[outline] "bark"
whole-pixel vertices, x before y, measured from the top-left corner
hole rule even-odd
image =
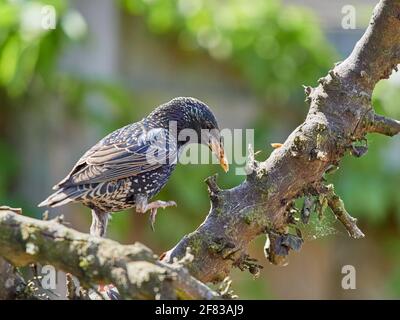
[[[215,299],[221,296],[192,277],[185,268],[185,264],[193,257],[188,252],[181,260],[171,264],[166,264],[158,260],[151,250],[139,243],[131,245],[123,245],[111,240],[91,236],[66,227],[61,224],[57,220],[43,221],[23,216],[9,210],[0,210],[0,255],[15,266],[25,266],[31,263],[49,264],[56,268],[75,275],[83,287],[91,288],[96,284],[115,284],[123,298],[140,299],[153,299],[157,298],[170,299]],[[13,298],[11,290],[0,290],[4,294],[3,298]],[[8,280],[4,282],[0,278],[2,285],[10,282],[9,278],[16,276],[10,271]],[[7,276],[3,273],[2,278]]]
[[[13,266],[6,261],[0,257],[0,300],[12,300],[16,299],[23,293],[26,286],[24,279],[15,271]]]
[[[296,224],[293,218],[293,200],[303,196],[318,198],[320,206],[328,205],[353,238],[360,238],[364,236],[355,224],[356,220],[347,213],[342,200],[333,192],[333,187],[323,185],[323,176],[326,171],[338,165],[344,155],[349,153],[355,156],[361,156],[367,151],[367,147],[357,143],[364,140],[367,133],[378,133],[390,136],[400,133],[400,122],[374,113],[371,103],[371,95],[377,82],[388,77],[400,61],[400,0],[383,0],[376,6],[368,28],[348,58],[334,67],[326,77],[319,79],[317,88],[305,87],[306,101],[310,103],[310,109],[304,122],[292,132],[282,147],[275,150],[265,162],[258,162],[250,159],[249,167],[253,169],[242,184],[229,190],[222,190],[218,187],[214,178],[208,180],[211,208],[205,221],[193,232],[184,237],[175,247],[165,254],[164,260],[169,261],[183,256],[187,247],[191,247],[195,260],[188,266],[192,275],[204,282],[217,282],[224,278],[234,266],[248,269],[252,272],[257,272],[257,265],[250,261],[246,252],[249,243],[260,234],[268,233],[271,243],[267,251],[271,263],[280,264],[285,263],[285,257],[290,249],[298,249],[302,242],[297,236],[288,234],[288,226]]]

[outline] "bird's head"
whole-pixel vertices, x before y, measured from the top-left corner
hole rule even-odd
[[[153,119],[160,125],[167,128],[167,121],[169,128],[172,121],[176,121],[178,142],[182,146],[189,142],[195,142],[207,145],[210,149],[217,157],[221,165],[226,173],[229,169],[229,165],[225,153],[217,121],[211,109],[204,103],[197,99],[189,97],[178,97],[160,106],[152,112],[149,116]],[[190,135],[190,131],[195,134],[194,138]],[[196,138],[196,142],[192,140]]]

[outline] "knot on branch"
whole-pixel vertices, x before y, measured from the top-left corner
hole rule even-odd
[[[334,69],[332,69],[328,71],[328,75],[326,77],[322,77],[318,79],[318,83],[325,89],[326,92],[329,88],[329,86],[338,86],[336,85],[340,84],[340,80],[339,76]]]
[[[221,194],[222,190],[217,184],[217,179],[218,175],[216,174],[214,174],[214,175],[207,178],[203,181],[207,184],[208,188],[208,190],[209,196],[213,206],[217,206],[218,203],[221,197]]]
[[[312,101],[312,97],[311,96],[314,90],[315,89],[310,86],[307,86],[303,85],[304,91],[306,96],[305,101],[305,102],[310,103]]]

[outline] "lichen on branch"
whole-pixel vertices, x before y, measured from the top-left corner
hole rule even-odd
[[[158,298],[171,299],[216,299],[221,296],[191,276],[183,264],[184,260],[178,260],[171,264],[166,264],[158,260],[158,258],[150,249],[139,243],[131,245],[122,245],[112,240],[95,237],[76,231],[61,224],[57,220],[43,221],[23,216],[7,209],[1,209],[0,214],[0,255],[15,266],[25,266],[31,263],[49,264],[77,277],[84,288],[91,288],[96,284],[114,284],[123,298],[128,299],[154,299]]]

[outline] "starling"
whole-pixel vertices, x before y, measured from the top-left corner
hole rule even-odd
[[[80,202],[92,210],[92,222],[90,234],[104,237],[110,213],[132,208],[141,214],[150,210],[150,218],[152,229],[158,208],[164,208],[176,205],[174,201],[148,201],[160,191],[167,182],[176,165],[180,152],[185,145],[192,142],[208,145],[218,158],[224,170],[228,171],[228,163],[225,156],[218,126],[215,116],[206,104],[194,98],[184,97],[178,97],[158,107],[147,116],[138,122],[130,124],[109,134],[91,148],[80,158],[71,171],[63,180],[52,188],[57,191],[44,200],[39,206],[57,207],[72,202]],[[195,132],[195,141],[188,135],[183,139],[180,135],[186,131]]]

